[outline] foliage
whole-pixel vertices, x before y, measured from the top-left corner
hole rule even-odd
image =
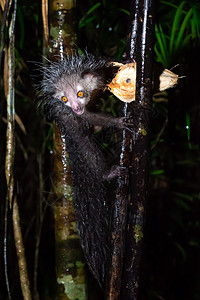
[[[141,299],[199,299],[200,293],[198,286],[200,281],[199,272],[194,261],[199,260],[199,251],[200,245],[197,237],[200,231],[199,214],[199,185],[200,149],[199,139],[195,138],[195,133],[200,124],[196,116],[199,111],[198,85],[196,78],[200,64],[198,54],[200,47],[199,38],[200,20],[198,16],[200,12],[198,4],[194,5],[190,2],[171,2],[161,1],[155,29],[156,40],[155,51],[156,60],[168,68],[178,64],[175,72],[185,75],[186,79],[180,79],[177,87],[164,93],[156,95],[153,107],[156,113],[152,123],[154,138],[152,139],[151,172],[151,189],[149,203],[149,218],[147,224],[148,245],[146,267],[143,279],[148,286],[146,294]],[[195,274],[195,279],[189,280],[190,273]],[[153,269],[151,264],[151,260],[155,261]]]
[[[126,2],[123,2],[119,0],[115,1],[110,1],[106,0],[99,2],[89,0],[89,10],[84,3],[78,3],[78,10],[80,18],[79,23],[79,29],[78,35],[79,43],[82,48],[87,48],[91,52],[95,52],[99,53],[108,57],[114,57],[120,59],[125,50],[126,44],[125,36],[128,31],[127,23],[128,25],[129,19],[128,12],[130,3]]]
[[[163,20],[159,22],[155,25],[155,36],[156,34],[155,52],[157,60],[162,63],[164,67],[169,67],[173,62],[186,48],[191,46],[191,43],[200,37],[200,32],[199,11],[196,6],[185,1],[183,1],[178,5],[171,2],[161,1],[162,4],[170,9],[170,23],[168,18],[163,23]],[[172,25],[171,23],[172,19]]]

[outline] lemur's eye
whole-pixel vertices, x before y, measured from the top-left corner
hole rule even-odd
[[[61,97],[62,101],[67,102],[68,100],[66,96],[63,96]]]
[[[79,98],[83,98],[85,95],[83,91],[78,91],[77,94],[78,99]]]

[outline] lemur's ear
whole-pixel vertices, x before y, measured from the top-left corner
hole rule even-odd
[[[86,71],[82,72],[81,77],[84,78],[88,78],[86,77],[92,78],[96,77],[99,78],[100,76],[98,73],[92,70],[84,70]]]
[[[101,77],[100,75],[95,73],[94,71],[94,73],[90,71],[86,72],[85,72],[81,74],[82,79],[83,78],[85,82],[90,88],[91,90],[92,88],[96,89],[99,84],[100,79],[101,81]]]

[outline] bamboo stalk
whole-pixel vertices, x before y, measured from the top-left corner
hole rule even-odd
[[[154,32],[153,11],[153,1],[148,0],[138,1],[132,1],[132,13],[129,44],[128,57],[135,60],[137,65],[136,99],[133,105],[132,115],[135,127],[133,138],[132,153],[132,171],[130,175],[130,200],[128,206],[128,217],[126,237],[126,248],[123,274],[121,299],[126,300],[136,300],[138,296],[139,278],[141,262],[142,251],[144,232],[145,216],[147,196],[148,181],[149,145],[149,129],[152,93],[152,78],[153,56],[153,36]]]
[[[57,299],[76,299],[85,300],[87,297],[87,292],[85,272],[85,262],[80,244],[79,237],[76,226],[72,196],[71,182],[69,166],[69,162],[66,144],[65,137],[61,136],[59,128],[54,123],[54,189],[56,200],[54,208],[55,231],[56,265],[56,272],[58,287]],[[76,1],[72,0],[62,1],[51,0],[50,3],[50,28],[49,33],[50,37],[49,42],[49,52],[48,57],[52,56],[51,59],[63,59],[65,53],[71,54],[76,41],[76,34],[74,29]]]

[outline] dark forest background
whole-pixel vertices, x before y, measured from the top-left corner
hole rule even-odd
[[[200,96],[199,92],[200,48],[200,6],[199,1],[160,1],[156,1],[155,54],[154,59],[168,69],[174,67],[173,72],[185,77],[179,80],[178,86],[165,92],[155,94],[152,108],[150,177],[144,253],[143,257],[140,288],[140,300],[159,300],[200,300]],[[16,111],[25,128],[18,122],[15,129],[16,148],[14,173],[23,235],[25,246],[29,273],[31,283],[33,275],[33,253],[37,228],[38,199],[44,201],[44,205],[48,202],[51,183],[52,137],[52,125],[47,122],[37,108],[34,84],[35,67],[33,61],[42,62],[43,31],[40,1],[20,0],[18,4],[16,24],[15,51],[16,59],[15,63]],[[78,47],[94,54],[122,60],[126,49],[126,40],[129,27],[129,1],[110,1],[106,0],[98,1],[78,1],[77,8]],[[43,223],[40,247],[38,281],[40,299],[55,299],[54,244],[53,218],[50,205],[47,206]],[[6,136],[6,103],[1,89],[0,112],[0,187],[1,192],[0,239],[0,276],[1,280],[0,299],[7,299],[3,260],[4,202],[6,195],[6,182],[4,173]],[[22,299],[20,288],[17,262],[14,243],[10,223],[8,239],[8,267],[13,299]],[[108,112],[115,114],[118,108],[118,101],[113,97],[109,105],[102,100],[102,107]],[[41,172],[43,172],[45,189],[41,191]]]

